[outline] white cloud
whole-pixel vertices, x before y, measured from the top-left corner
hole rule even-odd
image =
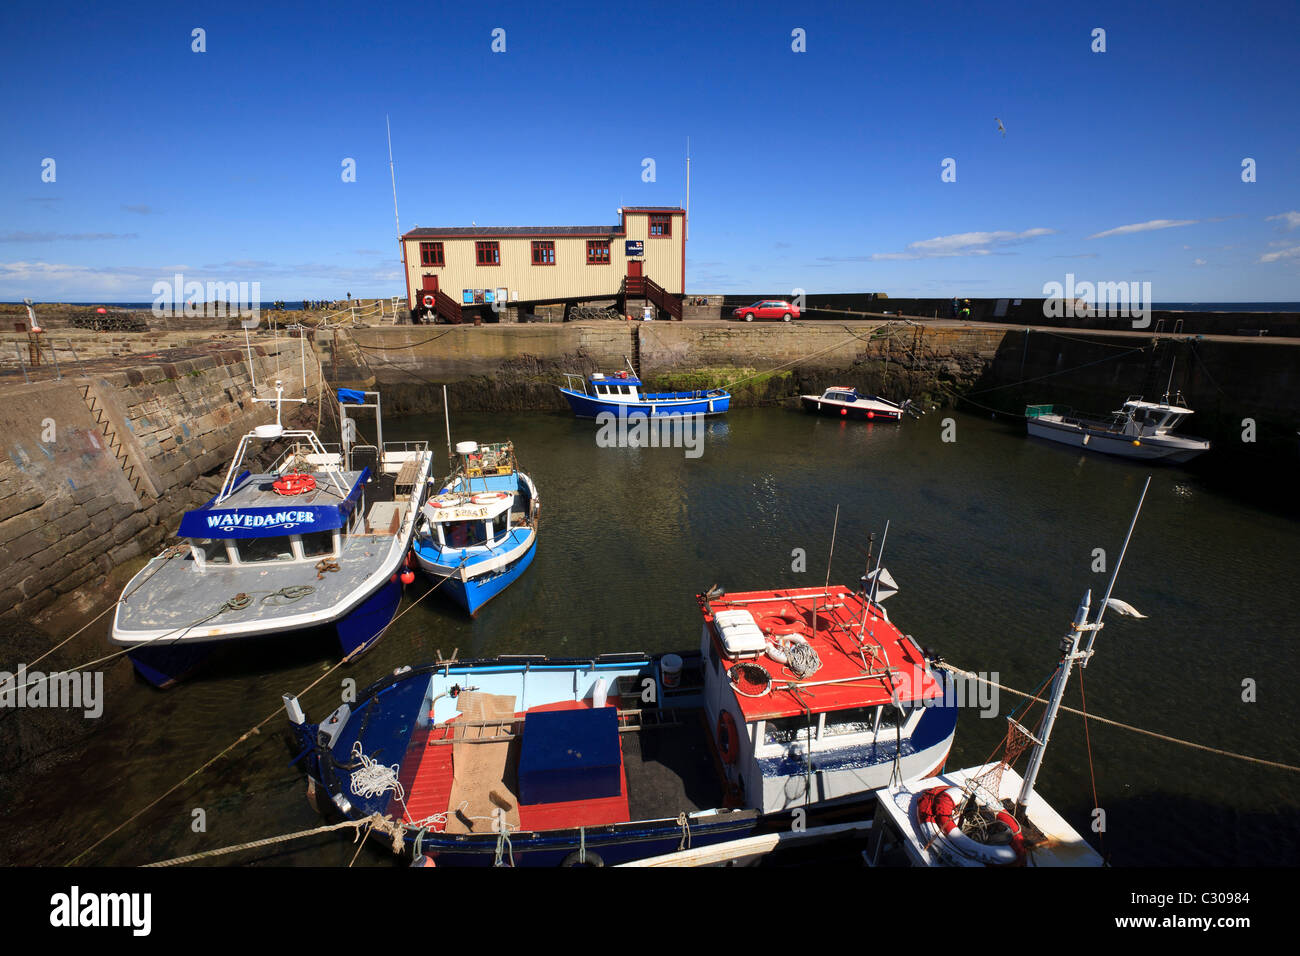
[[[1288,230],[1300,227],[1300,212],[1294,211],[1291,211],[1268,217],[1266,217],[1266,221],[1284,221]]]
[[[1206,260],[1203,258],[1197,258],[1193,260],[1193,264],[1197,266],[1203,266],[1207,264]]]
[[[821,261],[843,262],[862,261],[882,261],[992,255],[999,248],[1020,243],[1043,236],[1054,234],[1055,230],[1039,227],[1019,233],[1007,230],[963,233],[917,241],[909,244],[904,252],[871,254],[867,256],[845,257],[822,257]]]
[[[1159,219],[1140,223],[1129,224],[1102,231],[1086,238],[1093,239],[1119,235],[1125,235],[1142,232],[1197,224],[1198,220],[1177,220]]]
[[[1286,259],[1300,259],[1300,246],[1294,246],[1288,248],[1265,254],[1261,256],[1259,261],[1262,263],[1274,262]]]

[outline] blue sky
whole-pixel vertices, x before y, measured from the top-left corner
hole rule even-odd
[[[692,152],[687,292],[883,291],[893,295],[1040,295],[1046,281],[1150,281],[1155,301],[1300,300],[1300,125],[1297,121],[1300,4],[1042,4],[836,3],[454,4],[172,5],[68,6],[8,2],[0,14],[6,49],[0,203],[0,300],[150,301],[153,283],[181,271],[188,280],[260,281],[263,299],[385,295],[403,292],[383,121],[390,114],[402,226],[613,224],[618,206],[683,202],[687,137]],[[940,181],[943,159],[956,159],[956,183]],[[206,53],[191,52],[193,28],[206,30]],[[1093,28],[1106,30],[1106,53],[1091,52]],[[1258,181],[1243,184],[1241,162],[1255,159]],[[343,159],[356,160],[356,183],[341,181]],[[493,29],[505,29],[505,53],[491,51]],[[794,29],[806,31],[806,53],[791,50]],[[55,182],[41,181],[44,158],[55,159]],[[641,180],[645,157],[655,159],[655,182]]]

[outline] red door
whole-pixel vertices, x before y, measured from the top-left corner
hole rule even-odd
[[[435,274],[425,274],[422,278],[423,285],[422,286],[423,291],[431,292],[435,292],[439,289],[438,280],[438,276]]]
[[[640,260],[628,260],[627,265],[627,274],[629,278],[638,278],[642,277],[643,262]]]

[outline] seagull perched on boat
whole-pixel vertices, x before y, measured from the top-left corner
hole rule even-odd
[[[995,123],[997,121],[999,133],[1000,131],[1005,139],[1006,132],[1005,128],[1000,118],[995,118]]]

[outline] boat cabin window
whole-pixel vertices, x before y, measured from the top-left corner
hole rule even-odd
[[[900,710],[892,704],[887,704],[880,707],[881,712],[878,730],[878,734],[883,734],[887,730],[893,730],[904,725],[910,715],[906,709]]]
[[[853,734],[869,734],[874,732],[877,707],[861,707],[826,713],[824,716],[823,737]]]
[[[810,736],[809,722],[805,714],[791,717],[770,719],[765,721],[764,740],[766,744],[782,745],[808,740]],[[811,729],[811,738],[815,740],[817,736],[815,721]]]
[[[497,541],[509,531],[509,523],[510,513],[508,510],[502,512],[493,519],[491,523],[492,528],[491,532],[492,540]]]
[[[486,521],[449,521],[440,526],[446,547],[455,548],[463,548],[482,545],[487,542]]]
[[[335,551],[335,536],[333,531],[323,531],[319,532],[312,532],[301,535],[301,545],[304,558],[316,558],[333,555]]]
[[[235,542],[240,563],[253,563],[295,560],[290,536],[275,536],[240,539]]]
[[[842,392],[828,392],[826,398],[829,400],[851,402],[855,400],[854,396],[850,393]]]
[[[207,564],[214,564],[227,565],[231,563],[226,547],[226,539],[191,539],[190,543],[194,553],[199,562],[200,566]]]

